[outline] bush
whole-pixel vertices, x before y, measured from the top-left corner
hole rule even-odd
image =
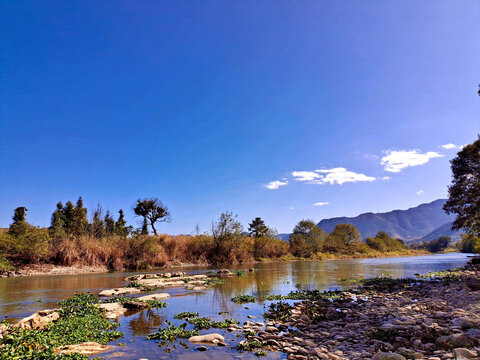
[[[12,257],[15,257],[21,261],[27,263],[36,263],[46,258],[50,250],[51,240],[47,229],[38,228],[25,222],[20,229],[16,227],[14,232],[10,232],[0,234],[0,248],[7,254]]]
[[[370,237],[367,237],[366,242],[369,247],[376,250],[381,252],[398,251],[404,250],[406,249],[405,245],[402,240],[390,237],[387,233],[383,231],[379,231],[374,238]]]
[[[315,255],[321,251],[325,238],[325,234],[323,230],[316,225],[312,220],[302,220],[294,227],[293,233],[290,237],[290,249],[294,256],[309,258]]]
[[[254,239],[254,255],[255,259],[264,258],[279,258],[289,253],[288,248],[289,244],[283,240],[272,237],[259,237]]]
[[[467,253],[480,253],[480,238],[471,234],[464,234],[461,239],[457,244],[457,248],[462,252]]]
[[[3,253],[0,253],[0,273],[5,272],[7,272],[13,269],[12,265],[11,264],[8,259],[7,259]]]

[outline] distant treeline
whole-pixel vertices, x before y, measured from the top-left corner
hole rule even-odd
[[[253,219],[246,230],[231,212],[223,212],[207,233],[200,234],[197,227],[196,234],[175,236],[157,235],[156,225],[161,222],[170,220],[170,213],[158,198],[138,199],[133,209],[134,214],[143,218],[142,225],[138,228],[127,225],[123,210],[119,210],[116,218],[99,206],[95,209],[89,221],[81,196],[74,205],[70,200],[65,205],[58,203],[51,217],[51,224],[49,228],[39,228],[27,222],[27,210],[24,206],[15,209],[12,223],[7,231],[0,233],[0,271],[8,271],[13,264],[48,263],[60,265],[77,265],[105,266],[111,269],[135,269],[162,266],[168,263],[180,264],[184,263],[213,264],[239,263],[265,259],[279,259],[302,258],[317,259],[347,256],[379,256],[386,253],[405,253],[409,251],[401,239],[396,239],[381,231],[374,237],[368,237],[364,243],[358,228],[349,224],[340,224],[328,235],[311,220],[301,220],[294,228],[289,242],[278,239],[276,230],[268,227],[260,217]],[[150,228],[154,235],[150,235]]]

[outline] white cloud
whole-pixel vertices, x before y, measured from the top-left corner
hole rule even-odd
[[[459,148],[458,146],[452,143],[447,143],[449,144],[442,145],[442,149],[443,148],[448,150],[449,149],[455,149]]]
[[[272,181],[267,184],[264,185],[264,187],[270,189],[270,190],[274,190],[279,189],[280,186],[284,186],[288,184],[288,181],[286,180],[281,181],[279,180],[275,180],[277,181]]]
[[[314,203],[313,206],[324,206],[329,204],[329,202],[316,202],[318,203]]]
[[[289,208],[290,210],[294,210],[294,207],[290,206]]]
[[[417,195],[421,195],[425,193],[424,192],[423,190],[420,190],[416,192]]]
[[[296,181],[313,181],[313,180],[321,178],[322,176],[317,173],[313,171],[295,171],[293,172],[292,173],[293,178],[294,177]]]
[[[295,180],[305,182],[312,184],[343,184],[347,182],[374,181],[376,177],[371,177],[364,174],[358,173],[353,172],[341,167],[336,168],[316,170],[314,171],[297,171],[291,172]]]
[[[397,173],[408,167],[422,165],[428,162],[433,158],[443,157],[444,156],[436,152],[429,152],[423,153],[417,149],[412,150],[406,150],[394,151],[390,150],[385,152],[385,156],[382,157],[381,161],[381,165],[383,165],[385,170],[390,172]]]
[[[388,176],[385,176],[381,179],[384,180],[389,180],[392,178]]]

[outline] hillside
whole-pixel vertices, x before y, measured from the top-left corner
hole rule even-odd
[[[453,220],[455,216],[446,214],[442,208],[446,200],[440,199],[430,203],[422,204],[416,207],[405,210],[396,210],[384,213],[367,213],[361,214],[355,217],[339,217],[321,220],[317,225],[326,232],[331,232],[337,224],[346,223],[355,225],[361,233],[363,238],[374,235],[381,230],[385,231],[390,235],[394,237],[398,237],[410,242],[424,238],[424,240],[430,240],[442,235],[456,235],[457,233],[451,231],[449,225]]]

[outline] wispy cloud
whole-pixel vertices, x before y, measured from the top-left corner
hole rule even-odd
[[[443,155],[436,152],[429,152],[423,153],[417,149],[412,150],[405,150],[395,151],[389,150],[384,152],[385,154],[381,160],[381,165],[383,165],[385,170],[389,172],[397,173],[408,167],[417,166],[425,164],[434,158],[444,157]]]
[[[329,202],[317,202],[312,205],[314,206],[324,206],[329,204]]]
[[[416,192],[417,195],[421,195],[425,193],[424,192],[423,190],[420,190]]]
[[[442,148],[449,150],[450,149],[456,149],[458,148],[457,145],[456,145],[452,143],[447,143],[449,144],[442,145]]]
[[[294,210],[294,207],[290,206],[289,208],[290,210]]]
[[[264,185],[264,187],[271,190],[276,190],[280,188],[278,187],[284,186],[288,184],[288,180],[275,180],[277,181],[272,181],[267,184]]]
[[[305,182],[312,184],[343,184],[349,182],[354,182],[373,181],[377,178],[358,173],[353,172],[341,167],[336,168],[328,169],[323,169],[311,171],[296,171],[292,172],[292,175],[296,181],[300,181]]]
[[[392,178],[388,176],[385,176],[381,179],[384,180],[389,180]]]

